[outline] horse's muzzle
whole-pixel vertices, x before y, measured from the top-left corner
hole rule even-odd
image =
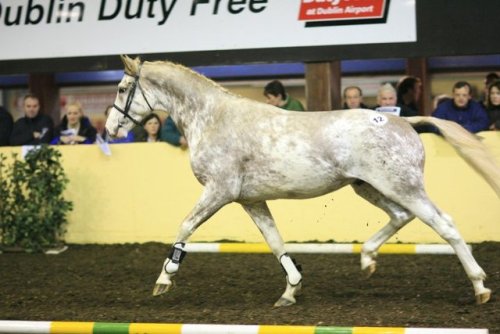
[[[114,139],[119,137],[120,127],[121,126],[117,123],[113,124],[109,122],[107,122],[105,126],[106,132],[109,138],[113,138]]]

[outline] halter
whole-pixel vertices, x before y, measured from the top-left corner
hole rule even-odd
[[[125,108],[123,109],[117,106],[114,102],[113,107],[136,125],[141,126],[141,124],[132,117],[131,117],[129,113],[130,107],[133,101],[136,89],[138,87],[151,112],[153,109],[147,99],[141,86],[139,81],[142,64],[140,64],[137,73],[134,77],[134,81],[131,88],[126,101]],[[125,73],[127,75],[132,76],[132,75]]]

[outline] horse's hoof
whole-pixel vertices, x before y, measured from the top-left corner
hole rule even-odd
[[[476,298],[476,303],[478,304],[482,304],[487,303],[490,299],[491,295],[491,291],[490,289],[486,289],[483,292],[475,296]]]
[[[362,274],[365,279],[367,279],[371,277],[372,275],[376,270],[376,263],[374,262],[370,264],[362,270]]]
[[[283,297],[279,297],[281,298],[274,304],[274,307],[277,307],[290,306],[296,303],[296,301],[295,300],[291,300]]]
[[[169,291],[173,285],[174,284],[160,284],[156,283],[154,288],[153,291],[153,296],[157,296],[165,293]]]

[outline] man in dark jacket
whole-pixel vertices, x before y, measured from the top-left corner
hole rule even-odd
[[[40,103],[38,97],[32,94],[27,94],[24,99],[24,108],[25,116],[15,122],[12,133],[10,137],[10,144],[14,146],[27,145],[38,145],[44,143],[50,143],[53,136],[53,127],[54,129],[53,121],[50,117],[40,113]]]
[[[361,88],[357,86],[347,86],[343,91],[343,98],[344,100],[343,109],[356,109],[360,108],[367,109],[369,108],[363,103],[363,96]]]
[[[487,130],[489,126],[489,119],[485,110],[481,104],[473,100],[471,96],[471,87],[469,83],[464,81],[458,81],[453,87],[453,98],[438,105],[438,106],[431,116],[452,121],[453,121],[461,125],[470,132],[475,133],[482,131]]]
[[[407,116],[416,116],[419,114],[418,105],[420,98],[422,90],[421,86],[422,86],[421,80],[417,77],[407,76],[400,81],[397,86],[397,98],[398,104],[402,109],[407,109]]]
[[[9,140],[13,127],[13,119],[12,115],[8,112],[8,110],[1,106],[0,107],[0,146],[9,146]]]

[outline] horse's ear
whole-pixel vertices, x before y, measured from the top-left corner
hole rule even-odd
[[[131,59],[126,55],[120,55],[120,59],[121,59],[123,64],[126,66],[126,63],[127,65],[129,59]]]
[[[120,57],[125,67],[125,72],[130,75],[136,75],[137,72],[141,61],[139,57],[137,57],[133,59],[129,57],[126,55],[120,55]]]

